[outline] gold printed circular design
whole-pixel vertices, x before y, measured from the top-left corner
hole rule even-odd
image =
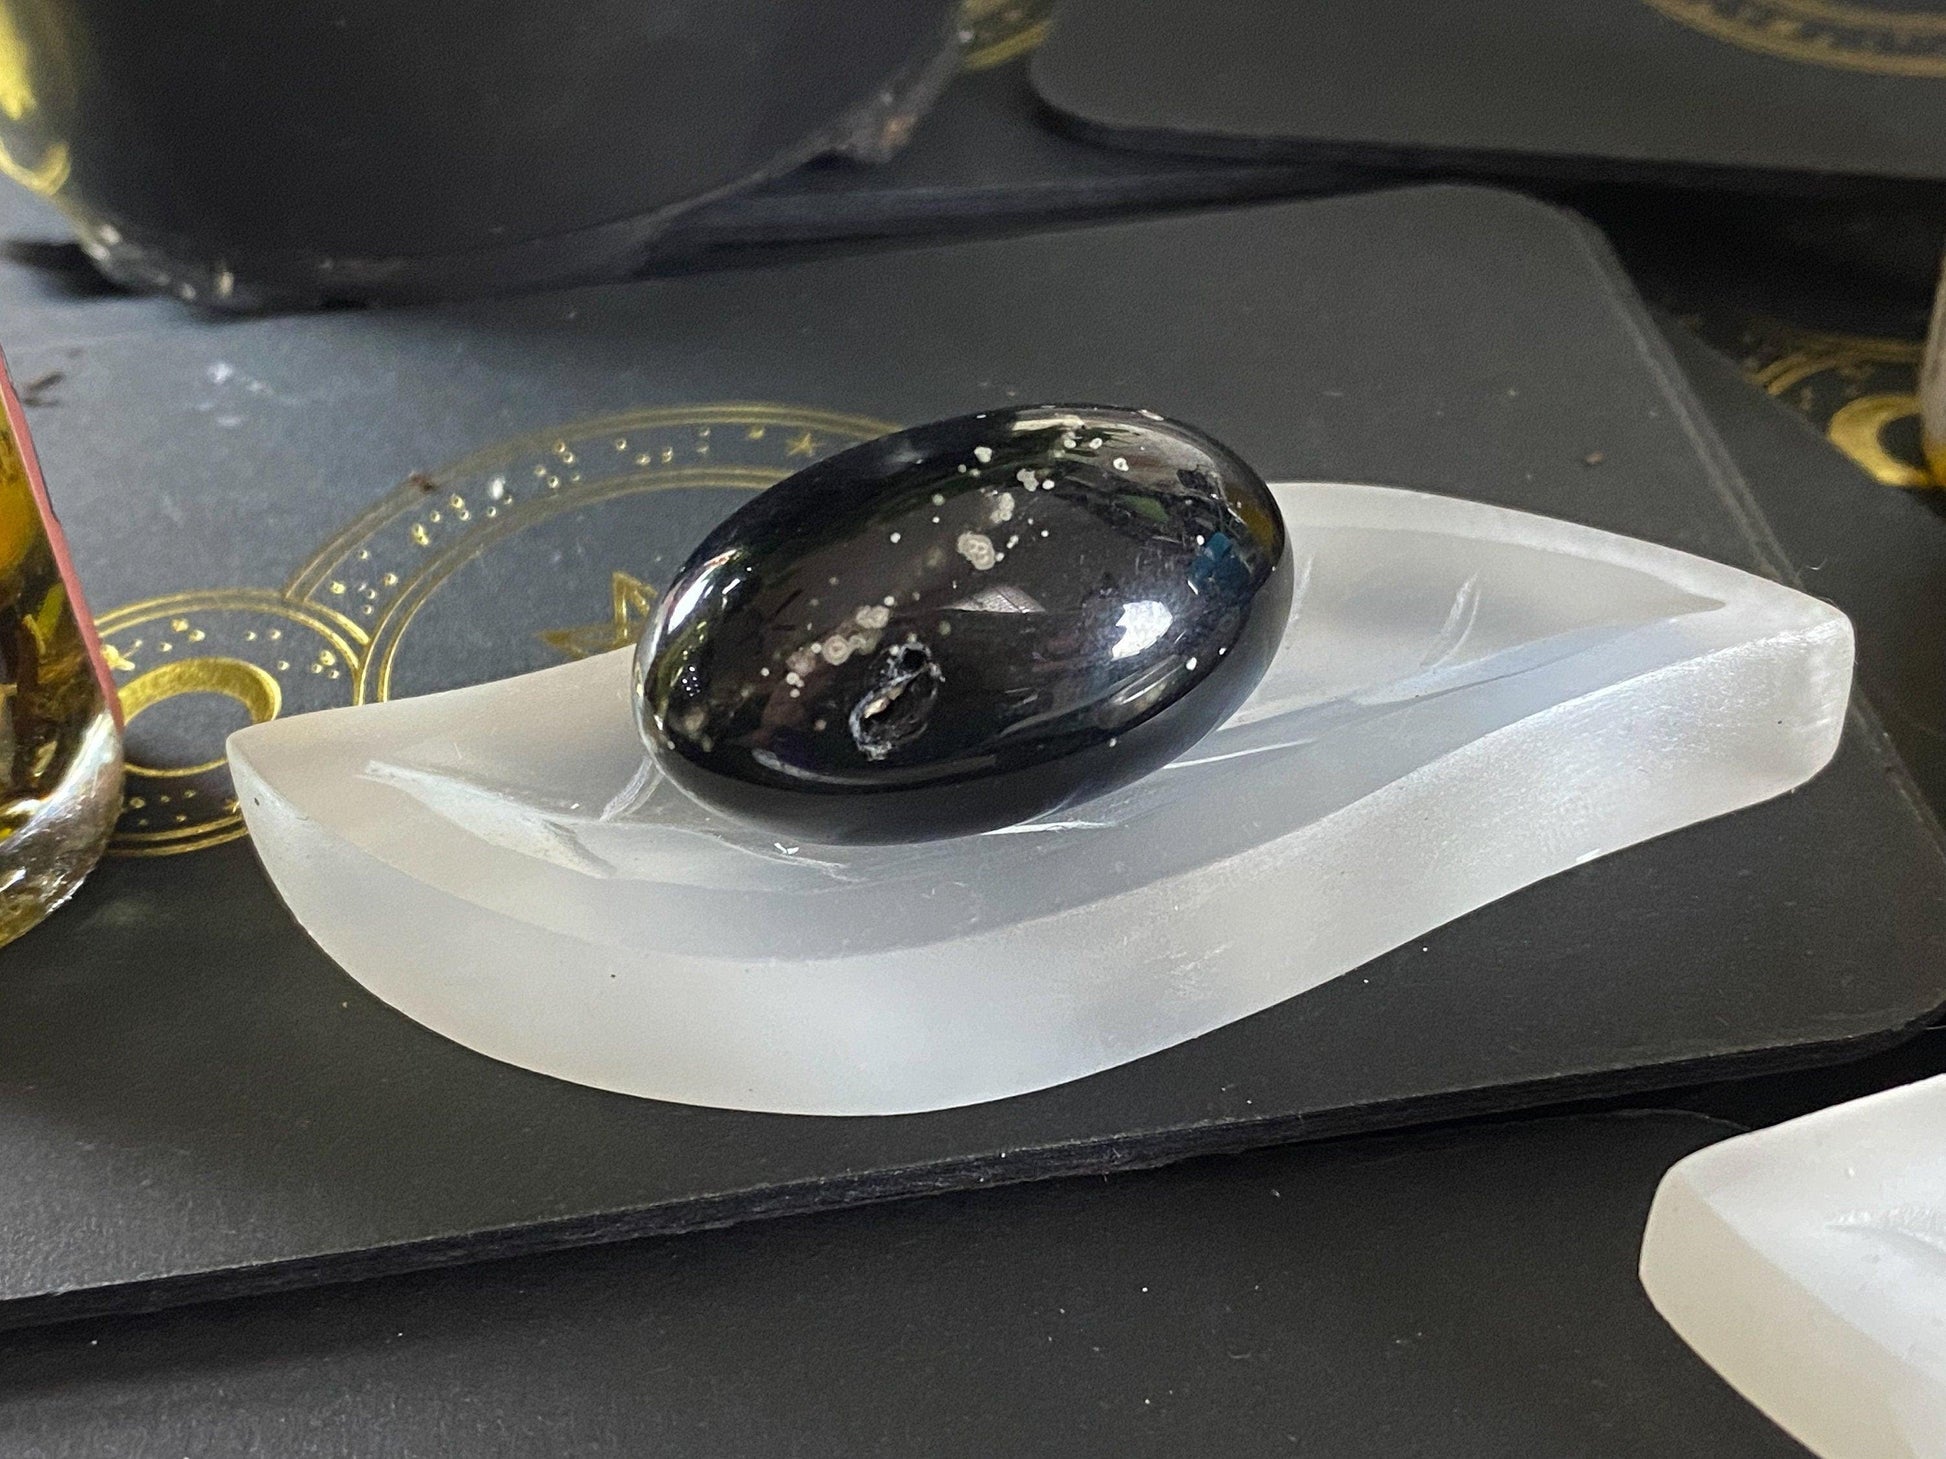
[[[1907,77],[1946,77],[1946,7],[1933,0],[1911,0],[1905,5],[1859,4],[1847,0],[1644,0],[1657,11],[1691,28],[1746,49],[1802,63]]]
[[[1915,341],[1817,332],[1759,321],[1746,338],[1745,371],[1754,383],[1798,410],[1853,462],[1883,484],[1910,490],[1937,486],[1925,464],[1920,439],[1916,377],[1923,347]]]
[[[245,834],[222,753],[225,736],[248,722],[489,680],[629,645],[648,622],[657,590],[724,510],[723,490],[757,491],[813,461],[897,428],[886,421],[765,403],[643,409],[514,438],[431,472],[417,472],[345,527],[279,589],[255,588],[169,595],[115,609],[97,622],[127,720],[128,782],[113,850],[124,855],[162,855],[220,844]]]
[[[169,854],[223,843],[244,834],[223,755],[223,740],[231,730],[278,715],[345,703],[359,648],[348,623],[267,590],[245,589],[173,594],[128,605],[102,616],[96,623],[124,711],[128,760],[122,812],[110,850],[125,855]]]

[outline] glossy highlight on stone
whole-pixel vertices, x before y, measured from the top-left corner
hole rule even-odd
[[[711,532],[672,583],[637,657],[637,718],[662,772],[694,796],[737,817],[819,844],[919,841],[996,829],[1091,798],[1161,767],[1221,722],[1247,697],[1275,653],[1289,614],[1293,573],[1286,531],[1272,494],[1248,464],[1202,432],[1150,412],[1082,406],[1036,406],[964,416],[896,433],[821,461],[756,497]]]

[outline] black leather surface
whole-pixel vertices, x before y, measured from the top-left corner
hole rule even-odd
[[[1861,715],[1833,767],[1800,793],[1585,866],[1505,900],[1294,1001],[1185,1046],[1064,1089],[956,1113],[875,1121],[787,1119],[665,1106],[582,1090],[491,1063],[414,1026],[361,993],[290,924],[243,844],[105,864],[69,910],[0,957],[0,1321],[24,1321],[1058,1173],[1161,1162],[1198,1151],[1359,1130],[1843,1056],[1892,1039],[1946,1001],[1946,865],[1888,746]],[[1597,238],[1568,217],[1508,195],[1446,187],[733,273],[466,308],[210,323],[153,302],[66,300],[21,285],[6,340],[17,377],[46,382],[30,419],[86,585],[139,672],[175,655],[275,653],[229,633],[248,604],[332,604],[330,572],[278,589],[341,529],[350,613],[359,601],[355,543],[421,557],[358,515],[389,492],[442,512],[462,457],[527,433],[572,508],[482,546],[433,591],[397,658],[395,693],[478,680],[558,661],[560,627],[609,618],[612,574],[657,575],[628,494],[587,502],[552,439],[607,440],[569,423],[654,405],[691,420],[703,403],[752,399],[910,422],[1012,400],[1073,396],[1150,405],[1212,429],[1273,478],[1312,475],[1460,492],[1660,540],[1746,566],[1803,571],[1837,545],[1774,531]],[[130,753],[150,767],[194,762],[228,711],[184,694],[133,721]],[[348,662],[298,658],[288,708],[346,693]],[[203,813],[177,801],[130,811],[134,822]],[[515,494],[554,489],[523,473]]]
[[[1339,1459],[1545,1455],[1788,1459],[1804,1452],[1718,1381],[1653,1313],[1633,1274],[1653,1184],[1671,1162],[1735,1128],[1693,1117],[1664,1115],[1564,1120],[1211,1159],[1143,1175],[1067,1181],[125,1319],[64,1326],[0,1339],[0,1447],[20,1455],[256,1454],[266,1456],[563,1454],[701,1456],[1318,1455]]]
[[[1032,60],[1036,88],[1072,125],[1091,138],[1168,151],[1446,168],[1471,167],[1554,176],[1659,177],[1769,187],[1865,178],[1937,180],[1946,174],[1946,148],[1936,122],[1946,90],[1946,28],[1936,7],[1807,6],[1763,0],[1488,0],[1064,0],[1049,39]],[[1793,21],[1801,42],[1779,43]]]

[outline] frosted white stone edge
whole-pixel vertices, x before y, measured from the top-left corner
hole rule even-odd
[[[1706,1148],[1674,1165],[1659,1185],[1646,1225],[1640,1278],[1654,1306],[1691,1347],[1749,1401],[1822,1459],[1903,1459],[1946,1455],[1946,1076],[1841,1105]]]
[[[259,854],[300,922],[348,972],[409,1016],[493,1058],[606,1089],[686,1102],[793,1113],[882,1114],[937,1109],[1014,1095],[1097,1072],[1171,1046],[1315,987],[1500,896],[1613,850],[1787,791],[1812,776],[1835,752],[1849,691],[1852,634],[1842,613],[1790,589],[1681,552],[1474,502],[1371,487],[1310,483],[1277,488],[1307,524],[1394,527],[1519,543],[1638,568],[1679,589],[1729,604],[1681,624],[1682,656],[1522,718],[1387,783],[1350,806],[1221,863],[1064,911],[928,947],[898,966],[883,957],[737,960],[588,941],[472,903],[415,876],[409,843],[375,851],[319,829],[258,767],[340,734],[371,732],[383,715],[479,691],[318,714],[239,731],[229,746],[239,796]],[[627,673],[624,653],[550,672],[563,687]],[[1245,929],[1225,943],[1212,929]]]

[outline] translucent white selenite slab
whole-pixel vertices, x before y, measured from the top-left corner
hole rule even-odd
[[[1642,1251],[1642,1279],[1657,1309],[1699,1354],[1772,1419],[1824,1459],[1887,1459],[1946,1455],[1946,1078],[1935,1078],[1826,1110],[1705,1149],[1673,1166],[1657,1190]]]
[[[1477,503],[1362,485],[1279,485],[1299,576],[1287,639],[1261,686],[1235,717],[1172,765],[1110,796],[1008,831],[926,845],[843,849],[787,844],[715,816],[648,772],[630,713],[627,651],[473,689],[280,720],[238,732],[228,747],[241,805],[263,863],[307,931],[358,980],[411,1017],[489,1056],[586,1084],[669,1100],[782,1112],[873,1114],[942,1108],[1039,1089],[1160,1050],[1300,993],[1523,885],[1632,843],[1779,794],[1811,777],[1834,752],[1849,694],[1853,637],[1841,612],[1772,582],[1665,548]]]

